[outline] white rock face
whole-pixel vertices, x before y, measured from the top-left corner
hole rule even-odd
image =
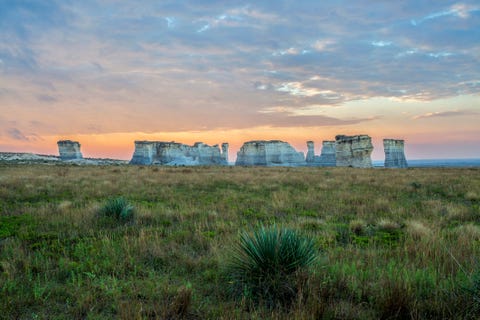
[[[135,148],[133,156],[130,162],[132,164],[152,164],[153,162],[154,156],[156,153],[156,144],[155,142],[147,141],[135,141]]]
[[[322,143],[322,147],[321,154],[319,158],[319,165],[322,166],[336,166],[336,154],[335,141],[323,141]]]
[[[404,140],[388,139],[384,139],[383,142],[385,155],[385,159],[384,166],[387,168],[407,168],[408,166],[405,156],[404,151]]]
[[[371,154],[373,150],[373,146],[371,142],[371,138],[367,135],[359,135],[353,136],[337,135],[336,138],[335,144],[336,162],[336,166],[343,167],[352,167],[365,168],[372,167]]]
[[[153,164],[168,165],[228,165],[228,144],[226,143],[222,144],[222,150],[227,152],[221,152],[218,145],[210,146],[198,141],[192,146],[174,142],[148,141],[135,141],[135,150],[132,158],[129,164],[134,164],[149,165]]]
[[[314,164],[315,162],[314,141],[307,141],[307,149],[308,149],[306,157],[306,163],[309,164]]]
[[[321,155],[319,156],[315,155],[314,150],[314,141],[307,141],[307,146],[308,150],[307,154],[306,161],[307,166],[336,166],[335,153],[335,141],[323,141],[322,146]]]
[[[275,140],[270,141],[261,140],[257,141],[253,141],[245,142],[241,148],[237,153],[237,157],[235,165],[240,165],[249,166],[253,165],[262,166],[300,166],[305,165],[305,160],[303,152],[297,152],[291,145],[286,142]]]
[[[228,158],[229,144],[227,143],[222,143],[222,145],[221,145],[223,161],[228,164]]]
[[[80,149],[81,145],[77,141],[65,140],[61,140],[57,142],[57,143],[59,150],[60,159],[63,160],[76,160],[83,159],[82,152],[81,154]]]
[[[15,162],[56,162],[60,160],[59,157],[52,155],[41,155],[30,153],[18,153],[4,152],[0,152],[0,161]]]

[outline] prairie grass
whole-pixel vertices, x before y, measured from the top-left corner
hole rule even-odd
[[[127,166],[0,165],[0,319],[48,319],[53,318],[84,319],[298,319],[475,319],[479,317],[480,189],[480,169],[418,169],[396,170],[336,168],[151,167]],[[298,278],[296,299],[287,307],[271,309],[232,298],[227,291],[228,284],[222,272],[240,234],[260,224],[291,229],[307,235],[313,240],[318,256],[309,273]],[[107,200],[122,197],[135,208],[135,219],[128,223],[105,225],[97,222],[97,214]]]

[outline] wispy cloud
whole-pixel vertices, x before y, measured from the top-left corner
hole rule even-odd
[[[237,8],[229,10],[223,13],[212,18],[207,18],[199,19],[207,22],[203,26],[197,29],[197,33],[201,33],[213,28],[224,26],[225,27],[239,26],[241,22],[243,22],[245,17],[248,12],[246,7],[242,8]]]
[[[263,125],[267,125],[273,127],[291,127],[293,122],[297,127],[319,127],[326,126],[349,125],[359,124],[359,123],[371,121],[375,119],[374,117],[364,118],[356,118],[342,119],[320,114],[318,112],[318,108],[310,107],[298,109],[287,107],[276,106],[278,107],[265,108],[256,116],[261,120]]]
[[[16,128],[9,128],[7,131],[8,136],[13,139],[16,140],[25,141],[29,141],[30,139],[26,136],[19,130]]]
[[[173,17],[165,17],[166,22],[169,29],[173,29],[175,27],[176,23],[176,19]]]
[[[478,112],[473,111],[469,110],[452,110],[450,111],[431,112],[411,117],[415,120],[427,118],[444,117],[452,117],[463,116],[480,115],[480,113]]]
[[[432,52],[427,54],[429,57],[438,58],[448,57],[454,55],[453,53],[449,52]]]
[[[335,41],[336,40],[327,38],[327,39],[316,40],[312,45],[312,46],[315,50],[320,52],[329,50],[333,49],[331,48],[335,43]]]
[[[372,46],[379,47],[384,47],[391,46],[392,44],[392,42],[390,41],[372,41],[371,44]]]
[[[454,4],[449,9],[432,13],[425,16],[417,20],[411,20],[411,24],[415,26],[419,25],[427,21],[449,16],[453,16],[465,19],[469,18],[471,13],[475,12],[480,10],[480,7],[476,6],[469,5],[463,4]]]
[[[37,97],[38,101],[42,102],[49,103],[57,102],[58,100],[58,99],[52,96],[44,94],[38,94]]]
[[[313,97],[319,95],[326,99],[339,99],[339,94],[331,90],[321,90],[317,88],[309,87],[305,86],[302,82],[289,82],[287,83],[283,83],[277,86],[276,91],[280,92],[284,92],[289,94],[293,96],[306,97]]]

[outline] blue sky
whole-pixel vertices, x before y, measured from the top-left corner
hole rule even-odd
[[[265,139],[281,138],[301,148],[306,140],[330,140],[337,134],[369,133],[380,147],[382,138],[404,138],[413,157],[444,157],[453,152],[460,157],[480,157],[480,3],[473,1],[137,1],[19,1],[0,0],[0,150],[55,150],[54,140],[60,138],[80,138],[92,144],[91,155],[118,155],[129,157],[135,137],[168,140],[232,140],[234,146],[251,138]],[[111,150],[102,154],[102,141],[109,139],[124,139],[115,143],[118,152]]]

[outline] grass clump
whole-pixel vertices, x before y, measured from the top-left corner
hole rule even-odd
[[[267,307],[287,306],[292,302],[298,291],[298,276],[302,271],[306,271],[316,258],[316,252],[313,240],[300,235],[294,230],[274,226],[267,228],[262,226],[252,233],[242,232],[238,245],[234,248],[228,268],[228,272],[234,293],[254,302],[264,302]]]
[[[100,209],[98,213],[101,218],[105,218],[115,220],[122,222],[128,222],[133,220],[134,216],[134,208],[125,198],[121,197],[113,198],[107,200],[104,206]]]
[[[469,308],[472,313],[477,315],[480,314],[480,270],[476,269],[468,278],[466,284],[462,286],[463,291],[466,295],[470,303],[470,308]]]

